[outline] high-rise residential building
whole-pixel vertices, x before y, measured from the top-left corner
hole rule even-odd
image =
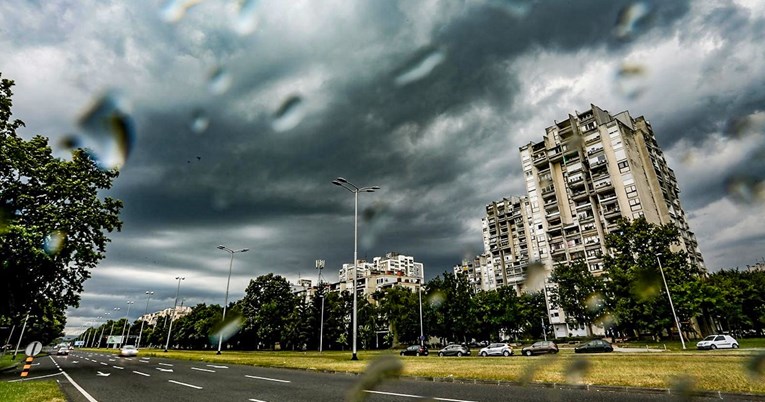
[[[604,243],[605,235],[615,229],[619,218],[633,219],[641,217],[654,224],[673,224],[680,230],[680,243],[676,248],[686,251],[692,264],[701,270],[705,268],[695,235],[690,230],[679,199],[679,191],[674,173],[668,166],[648,121],[643,117],[633,118],[627,110],[614,115],[592,104],[588,111],[575,113],[547,128],[541,142],[531,143],[519,148],[526,187],[526,196],[506,198],[486,205],[486,215],[482,220],[484,249],[488,265],[476,264],[453,270],[468,274],[477,289],[491,290],[489,273],[493,273],[495,286],[513,286],[520,293],[528,286],[527,269],[530,263],[542,268],[548,278],[555,264],[584,260],[593,274],[598,276],[604,269],[602,256],[607,252]],[[548,305],[549,321],[558,336],[583,335],[584,328],[570,327],[566,322],[564,312]],[[540,287],[546,290],[554,284],[535,284],[533,291]]]
[[[393,286],[401,286],[416,291],[424,280],[424,267],[422,263],[415,262],[414,257],[393,252],[389,252],[383,257],[374,257],[372,262],[361,260],[357,261],[357,278],[356,289],[362,294],[367,296],[378,290]],[[352,279],[354,263],[343,264],[343,268],[339,272],[340,283],[339,291],[347,290]]]
[[[143,321],[150,325],[156,325],[159,319],[172,316],[172,320],[174,321],[187,315],[191,313],[192,308],[187,306],[178,306],[174,309],[171,307],[163,310],[147,314],[140,316],[137,320]]]
[[[491,260],[491,254],[483,254],[475,257],[473,260],[464,259],[460,265],[454,265],[453,270],[454,274],[464,274],[472,287],[477,291],[484,291],[493,290],[497,288],[496,278]]]

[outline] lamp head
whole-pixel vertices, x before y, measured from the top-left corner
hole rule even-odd
[[[251,250],[249,248],[245,248],[238,251],[241,252],[247,252]]]
[[[335,181],[342,183],[347,183],[347,180],[346,179],[342,177],[337,177]]]
[[[218,245],[217,248],[218,249],[224,250],[226,247],[222,245]]]

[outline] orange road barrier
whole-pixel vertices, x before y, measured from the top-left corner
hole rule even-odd
[[[21,373],[21,378],[27,377],[31,368],[31,364],[34,358],[32,356],[28,356],[25,361],[25,364]]]

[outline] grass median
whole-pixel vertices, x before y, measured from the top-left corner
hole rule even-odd
[[[661,388],[683,387],[690,383],[694,390],[752,393],[765,394],[765,378],[761,370],[763,356],[754,351],[688,351],[644,353],[618,353],[587,355],[577,355],[570,349],[562,349],[558,355],[528,357],[520,356],[483,358],[479,357],[440,358],[433,354],[427,357],[404,357],[404,376],[429,377],[450,377],[463,379],[496,380],[519,382],[560,383]],[[254,351],[250,352],[228,351],[216,356],[215,351],[181,351],[141,350],[141,357],[161,357],[215,363],[226,363],[270,367],[294,368],[321,371],[362,372],[368,363],[378,357],[397,353],[394,351],[359,351],[359,361],[350,361],[350,352],[326,352]],[[760,371],[748,369],[753,363],[760,364]]]
[[[13,402],[64,402],[67,400],[55,380],[34,380],[36,381],[13,382],[0,382],[0,401]]]

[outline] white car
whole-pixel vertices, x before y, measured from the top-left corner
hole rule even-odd
[[[726,335],[710,335],[697,343],[697,349],[702,350],[708,349],[729,348],[735,349],[739,348],[739,344],[735,339],[730,336]]]
[[[135,346],[131,345],[124,345],[120,350],[119,356],[124,357],[130,357],[137,356],[138,352],[138,350]]]
[[[479,351],[479,355],[483,357],[494,355],[495,356],[509,356],[513,354],[513,351],[509,344],[505,343],[492,343],[487,346],[483,348]]]

